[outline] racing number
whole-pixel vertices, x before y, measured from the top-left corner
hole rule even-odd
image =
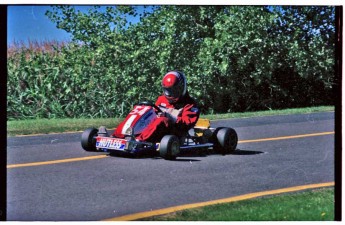
[[[139,114],[140,116],[144,114],[149,108],[148,106],[136,106],[129,114],[133,115],[135,114]]]

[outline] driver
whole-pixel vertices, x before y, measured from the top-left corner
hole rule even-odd
[[[160,142],[164,135],[173,134],[180,137],[195,125],[199,117],[200,112],[196,105],[196,103],[194,99],[190,97],[187,88],[187,81],[185,76],[182,72],[174,70],[176,71],[171,71],[164,75],[162,82],[163,95],[159,96],[155,104],[157,106],[163,109],[163,113],[159,111],[157,118],[147,127],[143,131],[136,139],[141,141],[156,142]]]

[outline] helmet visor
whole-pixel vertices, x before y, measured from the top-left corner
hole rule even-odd
[[[163,87],[163,92],[166,97],[173,98],[178,98],[182,95],[182,91],[183,91],[181,87],[177,86],[171,88],[167,88]]]

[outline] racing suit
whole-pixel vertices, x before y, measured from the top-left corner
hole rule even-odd
[[[137,138],[138,140],[152,142],[160,142],[164,135],[173,134],[180,137],[195,125],[199,117],[200,113],[198,108],[197,108],[195,100],[189,96],[188,91],[184,96],[179,99],[176,103],[170,103],[164,95],[159,96],[155,104],[155,105],[167,108],[168,109],[174,109],[180,111],[176,118],[172,120],[169,115],[164,116],[160,116],[156,119],[150,124],[148,126]]]

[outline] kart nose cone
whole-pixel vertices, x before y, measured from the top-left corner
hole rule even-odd
[[[126,129],[125,134],[126,135],[132,135],[133,133],[133,129],[130,127]]]

